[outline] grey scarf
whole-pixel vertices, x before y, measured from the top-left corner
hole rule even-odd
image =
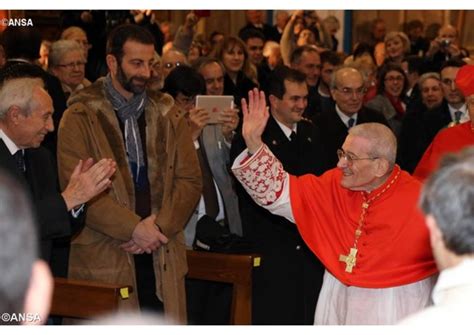
[[[108,99],[111,103],[119,118],[124,124],[124,132],[126,147],[129,163],[135,183],[138,183],[140,178],[140,170],[145,167],[144,156],[138,124],[137,120],[144,111],[146,98],[147,98],[146,91],[139,95],[135,95],[128,101],[113,87],[110,75],[109,73],[104,80],[104,88]]]

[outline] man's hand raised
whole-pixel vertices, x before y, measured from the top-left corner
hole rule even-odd
[[[267,123],[269,116],[268,106],[266,106],[265,95],[263,91],[260,91],[256,88],[249,92],[248,105],[245,99],[242,99],[241,103],[243,116],[243,122],[242,133],[248,149],[250,153],[255,153],[263,143],[261,137]]]

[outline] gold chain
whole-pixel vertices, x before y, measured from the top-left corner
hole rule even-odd
[[[370,204],[373,202],[383,194],[393,185],[400,175],[401,169],[398,169],[397,173],[389,183],[378,193],[374,196],[369,199],[367,199],[365,192],[361,192],[363,199],[362,207],[362,211],[359,219],[358,226],[355,231],[355,235],[354,244],[350,251],[348,255],[340,255],[339,260],[346,263],[346,272],[352,272],[352,267],[356,266],[356,256],[358,251],[357,247],[358,241],[362,233],[362,228],[364,224],[366,214],[368,210]]]
[[[362,211],[359,220],[358,226],[355,232],[355,236],[354,247],[356,249],[358,240],[362,233],[362,227],[364,223],[365,217],[370,204],[378,198],[388,190],[395,182],[398,178],[400,174],[401,169],[399,169],[397,173],[394,177],[381,191],[371,198],[369,199],[366,198],[366,194],[365,192],[361,192],[364,202],[363,200],[362,207]]]

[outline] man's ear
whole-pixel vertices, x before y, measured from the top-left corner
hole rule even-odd
[[[19,106],[14,105],[10,107],[7,112],[7,120],[8,120],[15,125],[18,125],[21,121],[21,117],[24,116]]]
[[[276,107],[276,105],[280,99],[275,96],[271,94],[269,96],[269,100],[271,108],[271,109],[275,109]]]
[[[376,160],[376,167],[377,167],[376,171],[376,175],[377,177],[381,177],[387,174],[388,173],[390,164],[389,163],[386,159],[382,158],[380,158]]]
[[[444,244],[443,237],[442,233],[439,228],[434,217],[429,214],[425,216],[425,222],[430,234],[430,242],[433,249],[434,249],[437,244],[442,243]]]
[[[24,313],[29,313],[33,315],[39,315],[39,321],[30,322],[26,321],[25,324],[42,324],[46,323],[50,310],[53,291],[53,277],[47,264],[42,260],[37,260],[33,265],[29,285],[25,296]]]
[[[117,73],[118,65],[118,64],[117,60],[115,56],[111,54],[108,54],[106,57],[106,62],[110,73],[114,75]]]

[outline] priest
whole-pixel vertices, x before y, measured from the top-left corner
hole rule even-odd
[[[474,145],[474,65],[465,65],[459,69],[456,78],[456,85],[463,94],[465,98],[468,111],[470,117],[470,121],[441,130],[435,137],[418,164],[413,174],[416,177],[421,180],[425,180],[437,167],[443,155],[460,151],[464,148],[468,146]]]
[[[430,248],[428,232],[417,204],[421,183],[395,165],[396,139],[390,129],[384,125],[369,123],[352,127],[338,154],[339,160],[337,168],[328,171],[320,177],[309,175],[298,177],[289,175],[260,138],[269,116],[264,93],[254,90],[249,93],[249,102],[242,100],[243,122],[242,131],[247,147],[235,160],[232,168],[235,175],[256,202],[273,213],[280,215],[295,223],[305,242],[327,268],[315,315],[315,324],[393,324],[404,317],[431,304],[430,294],[437,271]]]

